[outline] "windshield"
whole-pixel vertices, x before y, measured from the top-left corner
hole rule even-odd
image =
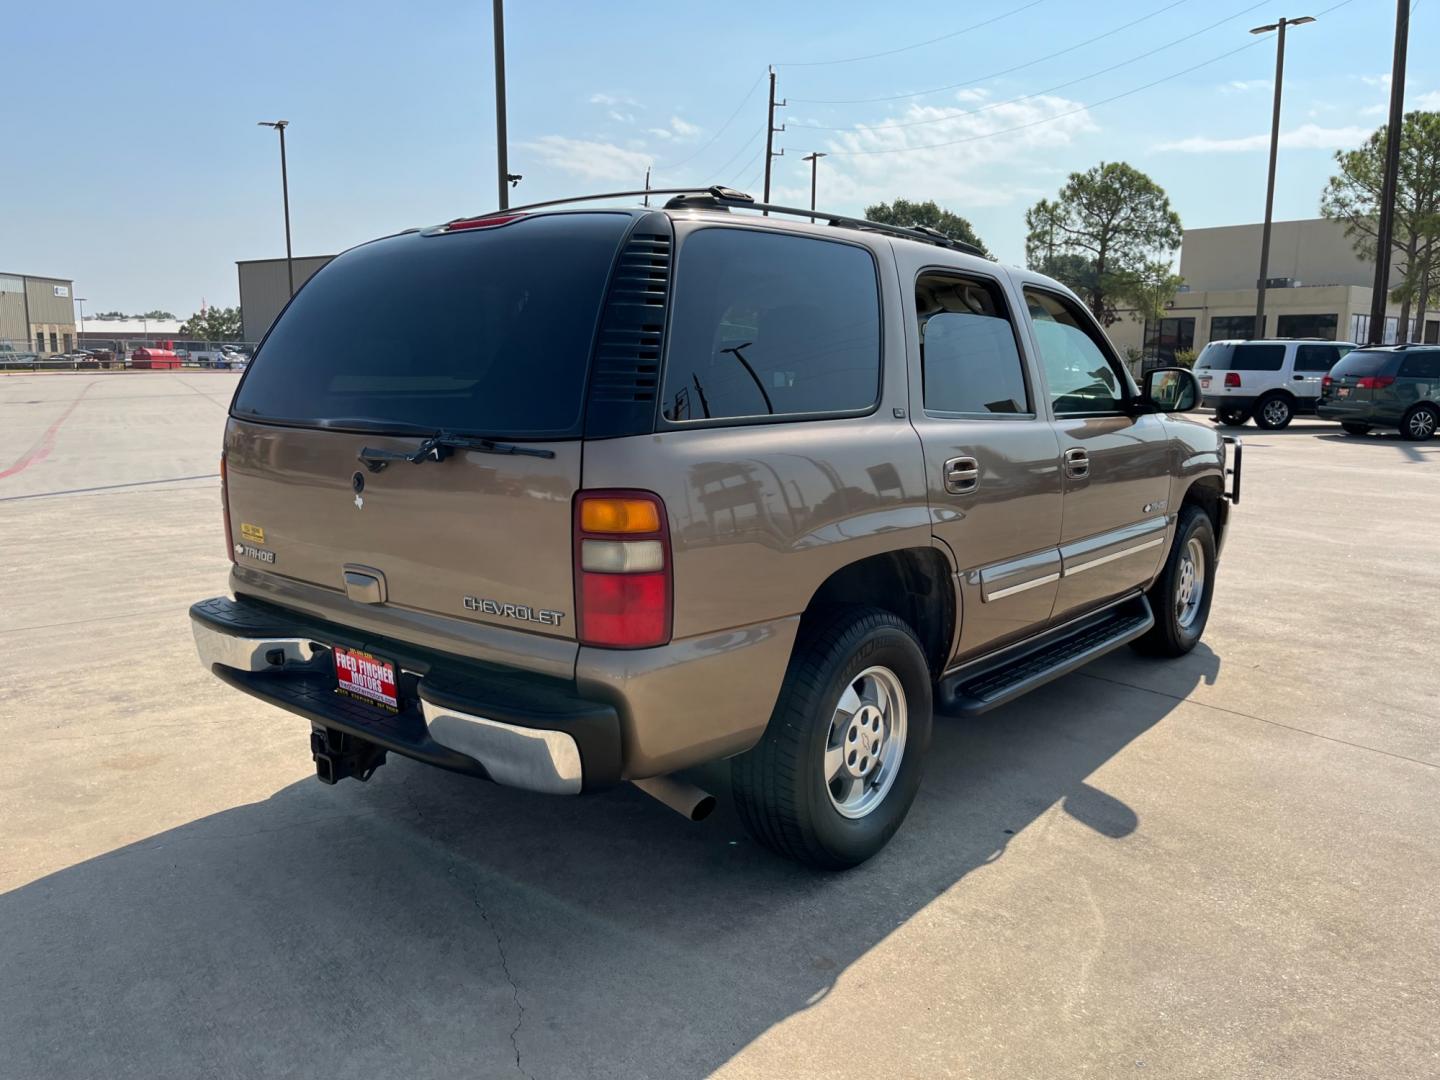
[[[1396,354],[1385,351],[1374,351],[1361,349],[1350,352],[1331,369],[1330,374],[1332,378],[1342,378],[1346,376],[1363,376],[1381,373]]]
[[[614,255],[631,220],[626,214],[596,213],[539,216],[494,229],[439,235],[404,234],[354,248],[320,270],[293,299],[252,361],[235,399],[237,417],[303,424],[356,421],[371,429],[384,425],[518,437],[565,437],[577,434],[596,324]]]

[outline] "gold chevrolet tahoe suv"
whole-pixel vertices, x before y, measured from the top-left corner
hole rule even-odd
[[[925,767],[933,715],[988,710],[1126,643],[1158,656],[1191,650],[1205,627],[1239,464],[1213,429],[1176,415],[1200,404],[1194,377],[1179,368],[1151,371],[1138,389],[1085,306],[1055,280],[999,265],[936,233],[760,204],[727,188],[673,193],[663,208],[616,208],[588,198],[507,211],[371,241],[340,255],[305,284],[273,326],[236,390],[224,436],[222,477],[231,595],[195,603],[190,614],[202,663],[228,685],[309,719],[319,779],[369,778],[391,752],[514,787],[574,796],[628,780],[693,818],[715,801],[676,772],[727,758],[739,815],[761,843],[818,867],[852,866],[879,851],[907,815]]]

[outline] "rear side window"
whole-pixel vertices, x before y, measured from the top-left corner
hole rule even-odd
[[[1298,346],[1294,368],[1295,372],[1323,373],[1328,371],[1349,348],[1340,346],[1303,344]]]
[[[1431,350],[1407,355],[1402,363],[1399,373],[1400,377],[1433,380],[1440,379],[1440,351]]]
[[[1282,369],[1286,351],[1286,346],[1282,344],[1243,344],[1234,346],[1229,355],[1228,369],[1239,371],[1278,371]]]
[[[499,228],[433,236],[405,234],[367,244],[339,256],[310,279],[282,315],[251,364],[237,394],[234,410],[238,417],[306,424],[358,421],[495,436],[566,437],[578,434],[595,328],[615,253],[631,221],[623,214],[563,214],[524,219]]]
[[[1384,373],[1395,358],[1394,353],[1361,349],[1350,352],[1337,363],[1330,373],[1334,379],[1347,376],[1359,377]]]
[[[930,412],[966,415],[1011,415],[1032,413],[1016,335],[997,285],[937,272],[922,273],[915,286],[925,409]]]
[[[724,418],[865,411],[878,400],[881,340],[877,277],[873,259],[867,250],[849,244],[742,229],[706,228],[692,234],[683,242],[677,267],[664,384],[663,415],[672,422]]]

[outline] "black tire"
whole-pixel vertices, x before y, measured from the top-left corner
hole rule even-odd
[[[1289,396],[1283,393],[1273,393],[1262,398],[1257,404],[1253,414],[1256,425],[1262,429],[1273,430],[1283,429],[1289,425],[1295,414],[1295,404]]]
[[[1155,626],[1132,644],[1136,650],[1146,655],[1172,658],[1181,656],[1192,650],[1203,635],[1213,597],[1216,563],[1216,547],[1213,526],[1208,514],[1199,506],[1187,505],[1182,508],[1177,524],[1176,537],[1161,573],[1147,594],[1155,617]],[[1177,607],[1177,598],[1185,553],[1192,540],[1197,543],[1205,561],[1201,595],[1192,619],[1187,625],[1182,625]]]
[[[1239,427],[1244,425],[1250,417],[1249,411],[1242,409],[1219,409],[1216,414],[1216,419],[1220,425],[1230,427]]]
[[[1344,422],[1341,425],[1343,431],[1347,434],[1355,436],[1364,436],[1368,434],[1370,430],[1369,424]]]
[[[1433,438],[1440,425],[1440,410],[1428,403],[1420,403],[1410,409],[1402,419],[1400,430],[1401,437],[1408,441],[1423,442]]]
[[[919,787],[932,727],[931,675],[919,642],[907,624],[889,612],[874,608],[845,607],[806,617],[768,726],[757,746],[732,760],[732,787],[739,816],[752,837],[778,853],[820,869],[844,869],[860,864],[878,852],[901,826]],[[878,666],[894,674],[905,699],[905,738],[893,781],[879,802],[862,818],[843,816],[833,801],[823,771],[832,718],[843,694],[861,673]]]

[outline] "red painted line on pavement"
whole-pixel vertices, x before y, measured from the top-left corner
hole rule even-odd
[[[30,448],[11,466],[0,473],[0,480],[22,472],[30,466],[47,458],[53,448],[55,437],[60,428],[94,383],[87,383],[80,393],[75,397],[61,414]]]

